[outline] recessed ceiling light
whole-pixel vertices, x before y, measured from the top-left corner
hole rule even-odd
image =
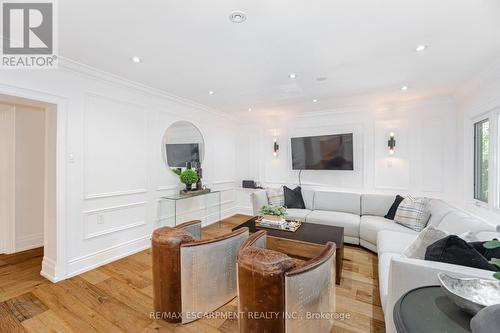
[[[427,47],[426,45],[418,45],[415,50],[418,52],[420,52],[424,51]]]
[[[241,23],[245,21],[246,19],[247,18],[245,13],[241,11],[234,11],[230,13],[229,18],[231,22],[236,23]]]
[[[317,103],[319,101],[317,99],[313,99],[312,101],[313,103]]]
[[[132,61],[136,63],[141,63],[142,61],[142,59],[141,58],[137,56],[134,56],[130,58],[131,60]]]
[[[214,91],[208,91],[209,96],[210,95],[214,95]]]
[[[407,91],[408,90],[408,86],[405,85],[401,87],[402,92],[403,91]]]
[[[251,112],[252,110],[252,108],[248,108],[248,112]]]
[[[292,79],[294,79],[298,76],[294,73],[290,73],[292,74],[289,74],[289,77]]]

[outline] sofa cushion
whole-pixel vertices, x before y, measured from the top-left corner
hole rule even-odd
[[[402,232],[386,230],[383,230],[377,233],[377,253],[380,255],[384,253],[392,253],[403,254],[407,247],[414,242],[418,235],[417,233],[413,234]]]
[[[283,187],[284,195],[284,206],[288,208],[303,209],[305,209],[305,206],[304,201],[302,196],[301,187],[299,186],[292,190],[286,186]]]
[[[439,199],[431,199],[429,202],[429,206],[431,215],[428,224],[430,225],[437,226],[447,214],[453,211],[456,211],[456,208],[454,208],[443,201]]]
[[[302,189],[302,195],[306,209],[313,210],[313,205],[314,195],[315,191],[310,190],[306,190]]]
[[[306,222],[311,223],[321,224],[335,226],[344,227],[344,236],[355,237],[359,237],[359,231],[360,217],[359,215],[333,211],[313,210],[306,218]]]
[[[287,209],[287,211],[286,218],[291,219],[297,219],[301,221],[305,221],[307,216],[311,213],[311,210],[305,209],[297,209],[291,208],[293,209]]]
[[[481,231],[483,232],[479,232],[475,235],[478,241],[487,241],[495,239],[500,239],[500,233],[495,231]]]
[[[368,194],[363,194],[361,197],[361,215],[365,215],[384,216],[387,212],[391,206],[394,200],[394,196],[390,195]]]
[[[494,231],[494,227],[462,211],[458,210],[454,210],[445,215],[441,222],[437,225],[440,229],[448,231],[450,234],[454,234],[458,235],[469,231],[477,233],[483,231]]]
[[[360,238],[373,244],[377,244],[377,233],[382,230],[389,230],[402,232],[412,234],[417,234],[417,232],[405,227],[385,218],[376,216],[365,215],[361,217],[360,226]]]
[[[385,311],[388,293],[389,283],[389,278],[391,262],[392,258],[401,257],[401,255],[399,254],[387,252],[388,253],[384,253],[378,257],[378,268],[380,296],[381,300],[381,304]]]
[[[333,192],[317,191],[314,195],[314,210],[331,211],[348,213],[360,215],[361,198],[359,194],[338,192]]]

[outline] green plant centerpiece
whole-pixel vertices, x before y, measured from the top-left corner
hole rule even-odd
[[[180,175],[180,181],[184,184],[186,185],[186,191],[190,191],[191,189],[192,184],[195,184],[198,180],[199,179],[198,175],[195,170],[190,169],[186,169],[188,170],[184,170]]]
[[[263,217],[264,218],[268,220],[279,221],[283,220],[283,219],[287,212],[287,209],[283,206],[266,205],[261,208],[259,212]]]
[[[496,239],[489,241],[484,243],[483,246],[487,249],[493,249],[500,248],[500,240]],[[500,258],[492,258],[490,262],[491,264],[496,265],[499,269],[500,267]],[[500,280],[500,272],[496,272],[493,276],[497,279]],[[497,231],[500,232],[500,226],[497,226]]]

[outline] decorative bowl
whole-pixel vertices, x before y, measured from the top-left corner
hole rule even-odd
[[[493,305],[500,304],[500,281],[488,280],[476,278],[454,278],[444,273],[441,272],[437,274],[442,288],[448,297],[460,308],[464,311],[472,315],[474,315],[485,307]]]

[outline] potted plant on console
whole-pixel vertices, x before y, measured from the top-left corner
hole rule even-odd
[[[192,183],[193,184],[197,183],[198,179],[198,175],[195,170],[189,169],[188,169],[183,171],[180,175],[180,181],[184,184],[186,185],[185,191],[191,191],[192,187]]]

